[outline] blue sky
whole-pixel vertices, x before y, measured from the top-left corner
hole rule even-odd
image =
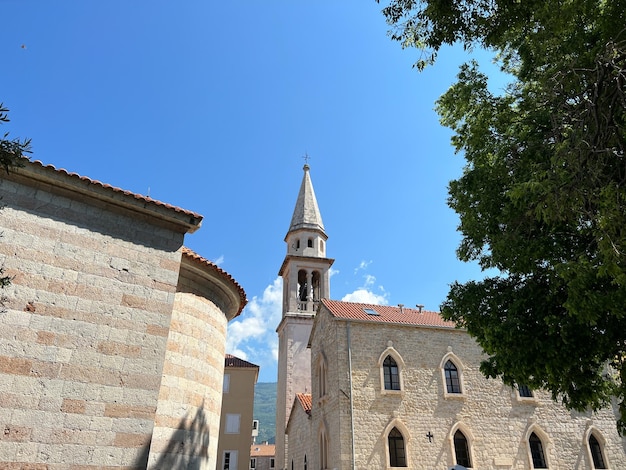
[[[11,122],[0,129],[14,137],[32,137],[33,159],[203,214],[202,229],[186,238],[186,245],[229,272],[244,288],[250,301],[243,314],[229,325],[227,350],[261,366],[259,382],[276,381],[276,327],[280,319],[281,284],[277,274],[287,249],[284,242],[302,177],[303,156],[308,153],[312,179],[328,237],[328,256],[335,259],[331,284],[331,298],[439,309],[450,283],[482,276],[477,266],[456,261],[458,217],[446,205],[448,181],[460,175],[464,160],[450,146],[450,132],[439,125],[433,102],[454,82],[459,64],[467,58],[460,49],[445,49],[436,65],[420,73],[410,67],[419,55],[417,50],[403,50],[389,39],[380,5],[373,0],[259,1],[220,2],[203,0],[169,1],[68,1],[0,0],[3,27],[0,101],[10,108]],[[480,55],[481,64],[489,63],[489,54]]]

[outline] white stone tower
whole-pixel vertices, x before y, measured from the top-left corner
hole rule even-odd
[[[287,246],[287,253],[279,272],[283,280],[283,296],[282,319],[277,328],[279,343],[276,425],[276,467],[280,470],[287,468],[288,443],[285,434],[286,426],[296,393],[311,393],[311,368],[310,351],[307,346],[319,300],[330,296],[329,270],[335,260],[326,258],[326,235],[309,173],[309,166],[305,163],[303,178],[289,229],[285,239]]]

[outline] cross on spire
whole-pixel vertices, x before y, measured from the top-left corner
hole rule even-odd
[[[305,165],[308,165],[308,162],[311,157],[305,152],[305,155],[302,157],[305,161]]]

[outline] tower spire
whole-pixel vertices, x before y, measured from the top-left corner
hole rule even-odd
[[[313,187],[309,172],[310,168],[307,162],[303,168],[304,173],[295,207],[288,232],[304,229],[318,231],[325,235],[325,230]]]

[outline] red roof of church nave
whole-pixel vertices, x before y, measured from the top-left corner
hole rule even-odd
[[[439,312],[430,311],[404,307],[337,301],[326,299],[322,299],[322,303],[330,312],[334,317],[347,320],[363,321],[377,323],[403,324],[447,328],[455,328],[454,322],[444,320],[441,316]],[[371,313],[367,313],[366,309],[370,311]]]

